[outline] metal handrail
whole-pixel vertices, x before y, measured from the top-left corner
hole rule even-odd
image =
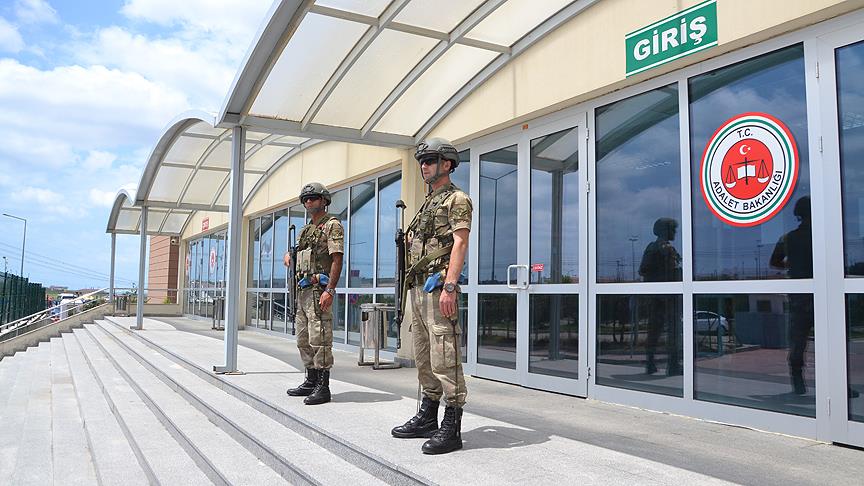
[[[48,319],[54,321],[54,316],[59,316],[57,322],[65,319],[60,317],[65,313],[69,314],[64,318],[70,317],[76,313],[78,309],[83,307],[96,300],[92,297],[96,295],[107,291],[107,287],[90,293],[75,297],[72,307],[68,302],[58,304],[32,314],[1,325],[0,326],[0,336],[6,336],[14,331],[17,337],[20,328]]]

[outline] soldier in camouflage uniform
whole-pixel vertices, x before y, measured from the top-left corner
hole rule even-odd
[[[447,453],[462,448],[461,433],[462,410],[467,394],[460,353],[461,329],[458,319],[459,279],[467,250],[472,214],[472,203],[468,195],[451,183],[450,175],[459,164],[458,154],[454,146],[444,139],[434,138],[418,145],[415,157],[420,164],[423,179],[432,189],[419,211],[407,229],[408,267],[406,282],[410,289],[408,299],[412,308],[413,318],[411,325],[418,376],[423,395],[422,403],[418,413],[404,424],[390,431],[395,438],[431,438],[423,444],[422,451],[427,454]],[[444,416],[439,429],[437,420],[440,400],[443,394],[446,404]]]
[[[306,396],[304,403],[308,405],[322,404],[330,401],[329,378],[332,365],[333,319],[331,309],[342,267],[344,247],[344,230],[339,220],[325,212],[332,199],[329,192],[321,183],[309,183],[301,190],[300,199],[311,218],[309,223],[301,230],[298,242],[296,267],[298,286],[294,291],[298,292],[295,322],[297,334],[297,345],[306,370],[306,379],[299,387],[286,390],[289,396]],[[290,268],[290,253],[286,253],[283,263]]]

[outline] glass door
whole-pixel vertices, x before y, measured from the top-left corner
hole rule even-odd
[[[584,114],[532,127],[493,142],[471,146],[473,176],[479,182],[474,186],[475,222],[476,272],[471,272],[472,287],[477,288],[473,362],[475,375],[531,387],[584,396],[587,390],[587,342],[585,333],[587,310],[582,299],[587,290],[587,280],[582,273],[587,268],[586,203],[587,178],[582,166],[586,143]]]
[[[825,167],[826,225],[832,231],[826,241],[829,323],[830,369],[834,371],[825,377],[829,383],[828,398],[831,425],[831,440],[864,447],[864,278],[864,168],[864,83],[864,31],[860,25],[819,38],[820,94],[823,130],[823,159]]]

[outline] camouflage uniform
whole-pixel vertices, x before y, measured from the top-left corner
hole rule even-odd
[[[459,312],[451,319],[443,316],[439,308],[440,287],[429,293],[424,291],[423,286],[427,278],[437,272],[447,271],[450,255],[448,251],[444,256],[431,261],[424,271],[420,269],[408,283],[410,288],[409,297],[413,315],[411,327],[419,381],[424,395],[434,401],[439,401],[443,393],[447,405],[460,408],[464,405],[467,395],[462,366],[460,347],[462,329],[458,321]],[[472,203],[468,195],[450,183],[429,194],[407,230],[408,264],[409,268],[430,253],[453,244],[453,232],[460,229],[471,229]]]
[[[317,276],[321,274],[329,274],[334,253],[344,253],[344,231],[339,219],[326,215],[317,226],[311,222],[301,230],[298,243],[298,259],[296,263],[298,272],[298,282],[305,277],[315,284],[304,289],[298,289],[297,310],[295,318],[297,345],[305,367],[309,369],[330,369],[333,364],[332,346],[333,338],[333,321],[332,312],[322,312],[319,305],[323,289],[317,282]],[[305,250],[309,250],[308,261],[300,254]]]

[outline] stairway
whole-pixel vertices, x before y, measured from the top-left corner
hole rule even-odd
[[[0,484],[187,485],[210,484],[287,484],[306,485],[329,484],[375,485],[382,484],[425,484],[429,482],[343,441],[230,386],[164,350],[147,343],[113,322],[98,320],[0,361]]]

